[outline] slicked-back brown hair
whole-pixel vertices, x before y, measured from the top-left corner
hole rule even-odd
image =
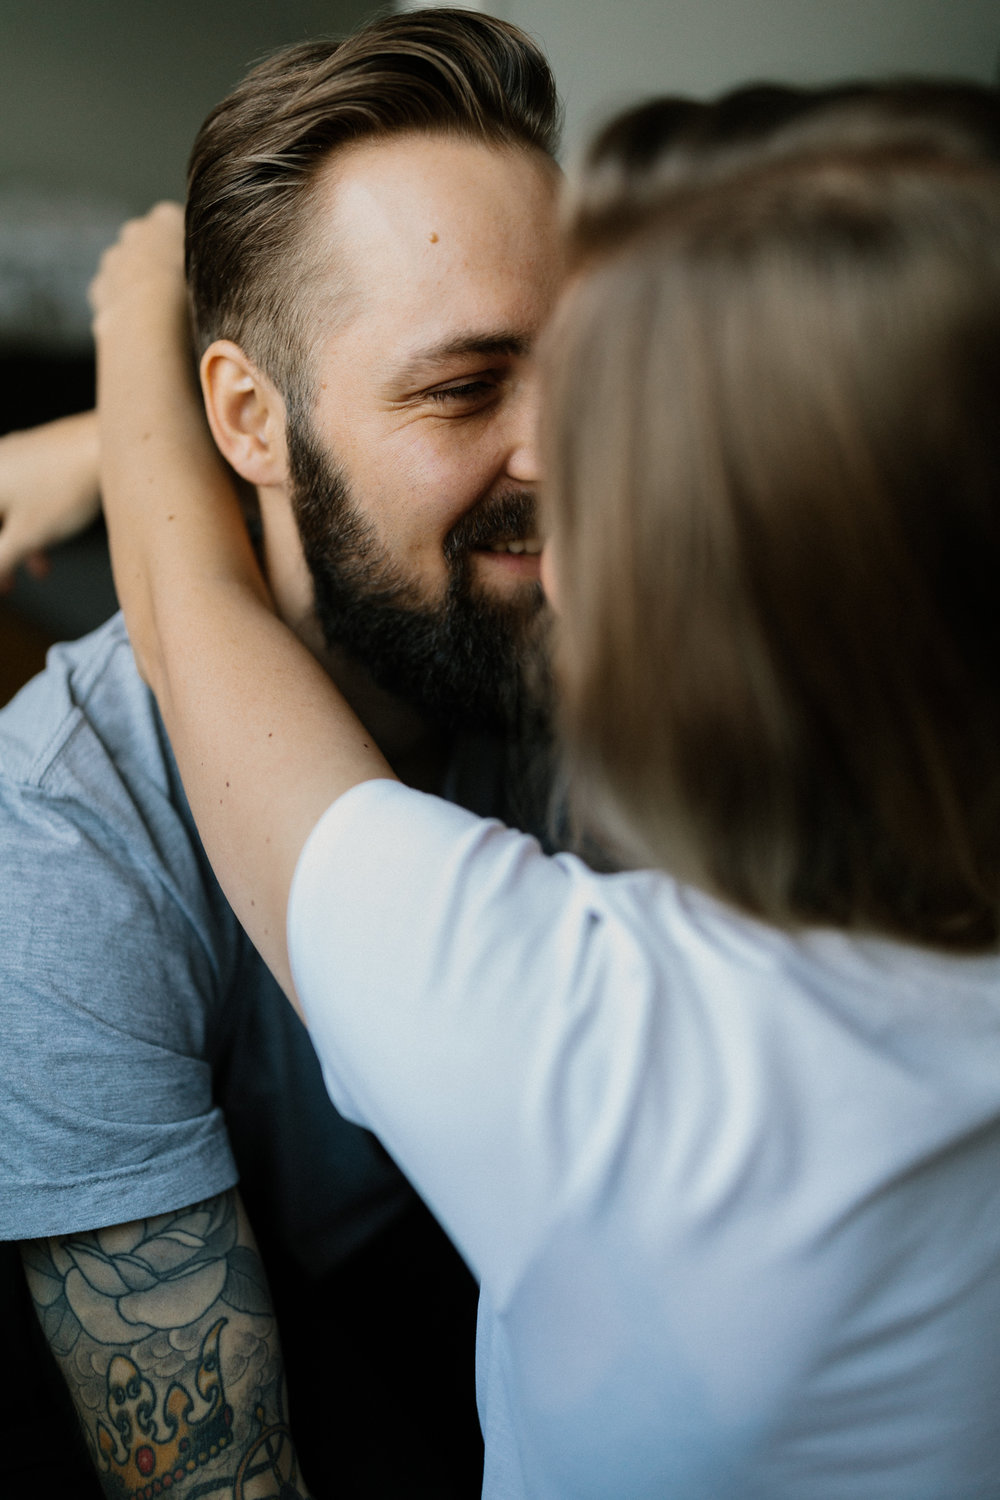
[[[448,133],[492,145],[530,147],[550,155],[556,150],[558,127],[557,99],[551,72],[536,45],[518,29],[498,19],[464,10],[438,10],[379,17],[344,40],[312,40],[283,50],[258,65],[208,117],[195,142],[189,167],[186,220],[187,270],[196,343],[201,350],[217,337],[234,339],[288,397],[302,384],[310,323],[316,312],[309,295],[308,204],[318,170],[338,146],[415,131]]]
[[[967,951],[994,946],[1000,934],[1000,671],[1000,106],[994,93],[969,86],[896,85],[826,91],[746,90],[713,107],[672,100],[619,122],[598,142],[578,201],[573,236],[578,281],[551,339],[546,465],[562,615],[559,672],[571,786],[579,814],[633,860],[665,866],[778,925],[828,924]]]

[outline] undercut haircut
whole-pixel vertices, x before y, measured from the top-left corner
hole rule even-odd
[[[442,133],[496,147],[521,147],[553,156],[558,144],[558,106],[553,77],[542,53],[524,33],[497,18],[461,10],[440,9],[378,18],[343,40],[311,40],[282,50],[258,65],[209,116],[196,139],[189,165],[186,219],[186,264],[195,344],[199,354],[219,337],[235,341],[289,400],[300,397],[316,310],[311,298],[310,202],[317,174],[339,146],[414,132]]]
[[[966,952],[994,948],[1000,936],[1000,433],[1000,98],[985,87],[919,83],[837,89],[741,91],[712,106],[670,99],[618,122],[597,142],[578,196],[571,254],[579,278],[550,340],[545,468],[559,585],[561,724],[577,816],[631,861],[665,867],[777,926],[828,925]]]

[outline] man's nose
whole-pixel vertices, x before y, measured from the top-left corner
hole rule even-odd
[[[520,381],[510,409],[509,447],[506,468],[510,478],[522,484],[536,484],[541,477],[538,447],[539,393],[537,377],[534,372],[526,372]]]

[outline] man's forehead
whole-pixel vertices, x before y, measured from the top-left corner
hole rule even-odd
[[[541,153],[428,133],[414,133],[385,140],[359,142],[333,156],[317,184],[314,225],[320,240],[319,255],[354,311],[381,322],[381,337],[390,336],[394,366],[432,367],[451,356],[491,352],[513,356],[526,353],[554,290],[558,252],[555,168]]]
[[[557,169],[538,151],[415,131],[394,137],[354,143],[334,153],[319,175],[314,200],[314,227],[329,236],[360,279],[375,256],[376,265],[390,264],[394,255],[455,269],[455,257],[475,249],[482,256],[491,254],[491,239],[498,255],[513,247],[526,254],[543,251],[553,228]]]

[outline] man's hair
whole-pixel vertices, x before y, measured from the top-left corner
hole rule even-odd
[[[1000,419],[1000,99],[989,90],[955,85],[902,84],[839,89],[742,91],[713,106],[669,99],[619,121],[596,143],[577,201],[572,250],[579,281],[550,340],[546,470],[560,597],[559,678],[572,793],[580,815],[633,860],[665,866],[778,925],[831,924],[962,950],[993,946],[1000,935]]]
[[[302,384],[312,306],[302,287],[310,272],[308,209],[317,172],[335,149],[348,143],[416,131],[439,132],[491,145],[533,148],[551,155],[557,146],[558,108],[553,78],[542,53],[526,35],[500,19],[461,10],[433,10],[378,18],[343,40],[313,40],[284,49],[257,66],[209,116],[196,139],[189,166],[186,221],[187,269],[196,346],[200,353],[217,337],[235,340],[288,397]]]

